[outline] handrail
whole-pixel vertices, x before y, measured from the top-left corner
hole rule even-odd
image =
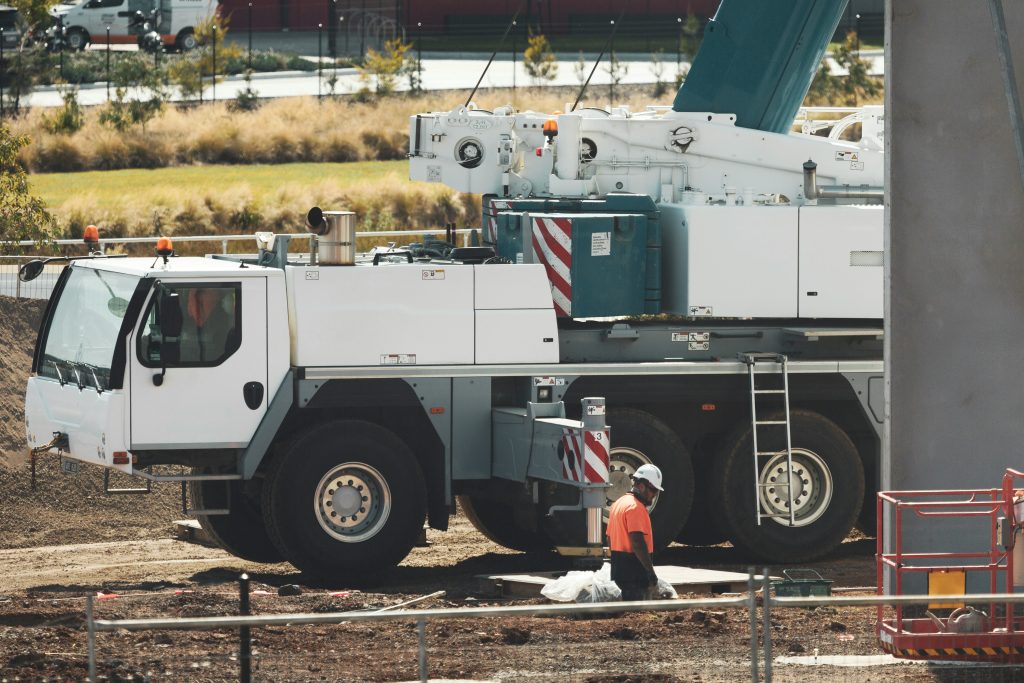
[[[388,237],[426,235],[444,235],[452,232],[444,229],[432,229],[416,230],[367,231],[356,232],[356,237],[371,237],[375,236]],[[222,235],[172,236],[172,240],[176,242],[205,242],[255,240],[255,236],[251,234],[245,235]],[[151,237],[102,237],[98,240],[99,244],[115,244],[154,243],[160,240],[159,236]],[[31,240],[22,240],[15,242],[0,242],[0,247],[7,246],[34,246],[38,242]],[[63,245],[81,245],[85,243],[79,238],[53,240],[52,244]],[[279,233],[292,239],[306,239],[310,237],[311,233]],[[464,228],[454,230],[458,234],[467,235],[476,228]]]

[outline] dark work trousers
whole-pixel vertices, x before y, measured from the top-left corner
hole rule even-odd
[[[622,601],[639,601],[648,599],[649,582],[646,570],[634,554],[630,552],[612,551],[611,556],[611,578],[618,586],[622,592]]]

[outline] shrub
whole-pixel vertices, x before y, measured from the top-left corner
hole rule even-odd
[[[523,66],[536,86],[553,80],[557,76],[558,66],[555,55],[546,37],[542,34],[535,34],[531,33],[528,38],[528,45],[523,54]]]
[[[367,86],[373,81],[376,95],[386,95],[394,93],[398,77],[408,65],[407,57],[412,45],[398,38],[385,42],[383,52],[379,52],[372,48],[368,49],[363,65],[358,68],[361,81]]]
[[[398,160],[406,158],[408,150],[408,135],[401,133],[395,133],[379,132],[375,130],[363,131],[361,138],[363,142],[370,150],[372,159],[379,160]]]
[[[81,129],[84,124],[83,112],[78,100],[78,88],[65,88],[61,93],[63,104],[55,110],[53,114],[44,117],[44,126],[49,133],[56,134],[72,134]]]

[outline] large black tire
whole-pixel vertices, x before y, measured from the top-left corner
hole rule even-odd
[[[728,540],[728,534],[722,529],[720,508],[715,505],[709,485],[711,478],[713,452],[702,452],[699,445],[693,457],[693,465],[695,481],[693,502],[685,523],[676,538],[677,542],[692,546],[713,546]]]
[[[762,509],[772,505],[771,512],[786,513],[786,519],[763,519],[758,527],[755,514],[752,434],[750,424],[741,425],[726,439],[714,464],[711,487],[721,509],[723,522],[732,543],[754,559],[776,563],[804,562],[825,556],[841,543],[853,527],[861,508],[864,489],[864,473],[859,455],[852,441],[836,424],[819,414],[804,410],[793,410],[791,416],[796,526],[788,526],[788,495],[783,487],[776,489],[772,484],[785,482],[785,429],[771,427],[759,436],[758,449],[763,452],[783,451],[777,458],[763,456],[760,460],[760,479],[768,485],[762,491]],[[766,415],[765,420],[781,419],[782,415]]]
[[[605,421],[611,427],[610,478],[612,486],[607,492],[608,506],[631,489],[630,475],[643,464],[654,464],[662,471],[664,492],[657,497],[650,509],[655,550],[661,550],[673,542],[685,522],[693,500],[694,476],[689,452],[676,433],[663,422],[648,412],[631,408],[609,408]],[[585,538],[585,518],[583,513],[561,513],[555,514],[547,528],[547,532],[554,545],[580,545]]]
[[[83,29],[75,27],[67,30],[65,34],[65,46],[68,50],[75,51],[83,51],[90,42],[89,34]]]
[[[176,37],[175,42],[175,47],[180,53],[188,52],[196,48],[198,44],[195,34],[194,29],[190,28],[185,28],[180,31]]]
[[[458,504],[469,520],[480,533],[493,542],[507,548],[523,552],[542,552],[551,550],[552,546],[551,542],[542,532],[522,528],[517,523],[512,504],[492,500],[482,495],[458,495]]]
[[[218,509],[231,508],[228,515],[197,515],[203,531],[220,547],[232,555],[248,561],[264,563],[282,562],[284,557],[271,540],[264,523],[259,499],[249,493],[251,483],[236,481],[197,481],[189,484],[192,509]]]
[[[366,578],[398,564],[411,550],[423,530],[427,503],[425,480],[419,464],[409,446],[391,431],[372,423],[354,420],[328,422],[304,432],[270,463],[263,491],[263,510],[270,538],[290,563],[310,575],[329,579]]]

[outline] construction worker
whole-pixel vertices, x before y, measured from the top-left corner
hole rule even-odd
[[[662,490],[662,475],[659,467],[645,463],[632,474],[633,488],[613,503],[610,509],[607,530],[611,552],[611,578],[622,590],[622,601],[632,601],[649,599],[656,596],[657,580],[652,559],[653,549],[653,538],[651,521],[647,508]]]

